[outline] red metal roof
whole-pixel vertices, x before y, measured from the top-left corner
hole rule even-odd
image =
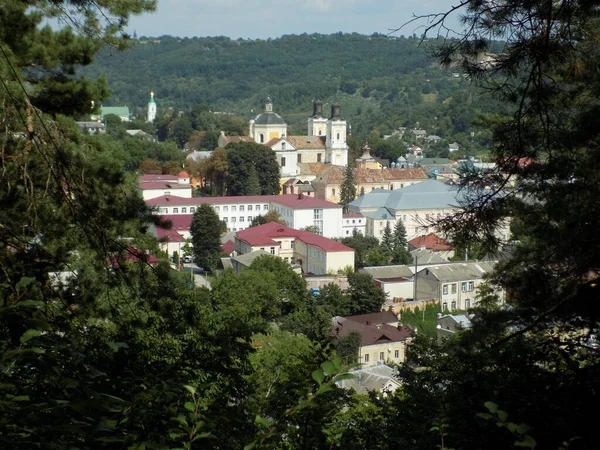
[[[188,231],[190,228],[193,214],[178,214],[174,215],[160,215],[161,220],[164,221],[169,220],[173,226],[169,230],[180,231]],[[157,226],[157,230],[159,229]]]
[[[353,249],[338,242],[310,232],[297,230],[288,227],[275,222],[269,223],[237,232],[236,237],[251,246],[257,246],[264,245],[275,246],[279,245],[274,239],[290,238],[292,237],[305,243],[319,248],[327,252],[355,251]]]
[[[168,174],[147,174],[139,176],[138,181],[140,183],[152,182],[156,182],[160,181],[165,182],[171,181],[172,182],[177,182],[177,176]]]
[[[224,204],[262,204],[270,202],[296,209],[329,208],[341,208],[341,206],[335,203],[305,195],[289,194],[284,195],[240,196],[212,197],[201,197],[187,198],[170,195],[171,196],[161,196],[153,199],[145,200],[147,204],[155,206],[168,206],[211,204],[211,205]]]
[[[143,182],[138,184],[138,188],[142,190],[159,189],[190,189],[191,185],[189,184],[178,184],[177,181],[172,182],[160,181],[156,181],[154,182]]]
[[[173,229],[165,229],[158,227],[156,228],[157,234],[157,238],[164,242],[184,242],[187,240],[183,236]]]

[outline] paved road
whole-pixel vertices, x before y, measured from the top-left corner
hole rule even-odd
[[[194,274],[194,281],[195,285],[199,287],[204,286],[211,290],[212,286],[206,277],[197,266],[191,263],[183,263],[184,271],[190,273],[190,270],[193,270]]]

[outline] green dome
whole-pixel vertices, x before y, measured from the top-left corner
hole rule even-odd
[[[255,119],[255,124],[260,125],[286,125],[286,124],[282,117],[277,114],[273,112],[265,112],[258,115]]]

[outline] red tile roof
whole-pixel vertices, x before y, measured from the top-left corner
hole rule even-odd
[[[146,203],[153,206],[168,206],[211,204],[211,205],[222,204],[262,204],[270,202],[296,209],[329,208],[341,208],[340,205],[320,199],[305,195],[298,199],[298,194],[287,194],[283,195],[244,196],[214,197],[202,197],[186,198],[175,196],[162,196],[147,200]]]
[[[429,234],[424,236],[417,237],[409,241],[408,240],[408,244],[416,249],[423,248],[434,251],[447,251],[454,250],[454,247],[444,239],[432,233]]]
[[[351,317],[346,318],[338,317],[334,326],[333,335],[340,338],[347,336],[353,331],[358,331],[361,336],[361,346],[380,344],[388,342],[401,342],[411,338],[413,333],[411,329],[407,327],[398,327],[385,324],[379,325],[369,325],[351,320]]]
[[[426,172],[421,168],[415,168],[405,169],[401,168],[383,169],[356,168],[352,170],[357,183],[384,183],[390,181],[419,180],[424,180],[428,178]],[[327,170],[320,175],[314,182],[319,182],[327,184],[341,184],[344,177],[345,168],[341,166],[330,166]]]
[[[325,150],[325,136],[287,136],[286,139],[289,143],[297,149],[321,149]]]
[[[251,246],[258,246],[262,245],[275,246],[280,245],[273,239],[280,238],[295,238],[309,245],[317,247],[326,252],[337,252],[354,251],[353,249],[338,242],[310,232],[297,230],[288,227],[275,222],[269,223],[237,232],[236,237]]]

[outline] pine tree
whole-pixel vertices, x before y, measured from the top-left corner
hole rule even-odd
[[[392,263],[397,264],[408,264],[412,263],[412,258],[407,248],[408,244],[407,241],[406,230],[403,223],[401,219],[397,219],[394,229],[392,240]]]
[[[382,249],[386,254],[391,256],[392,252],[394,248],[393,243],[393,238],[391,228],[389,221],[388,221],[385,228],[382,236],[381,245]]]
[[[349,165],[345,167],[344,176],[341,186],[340,193],[340,203],[344,208],[344,212],[347,213],[348,211],[348,204],[353,201],[356,197],[356,184],[354,176],[353,170]]]

